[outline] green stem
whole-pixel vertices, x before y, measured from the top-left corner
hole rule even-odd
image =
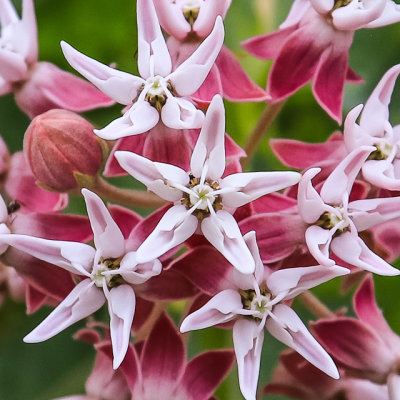
[[[267,106],[261,115],[255,127],[248,138],[246,143],[244,147],[247,156],[240,161],[243,169],[251,159],[256,151],[263,138],[265,134],[272,124],[282,108],[285,102],[284,99],[283,101],[272,104],[267,105]]]
[[[301,301],[316,317],[321,318],[333,318],[337,315],[330,310],[313,294],[309,291],[306,291],[301,294],[298,297]]]

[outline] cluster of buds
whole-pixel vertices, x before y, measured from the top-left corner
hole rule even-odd
[[[86,395],[67,397],[63,399],[142,400],[210,400],[236,360],[239,392],[247,400],[261,399],[262,395],[279,394],[302,400],[323,399],[370,400],[398,400],[400,396],[400,340],[388,325],[375,302],[372,274],[398,276],[400,271],[390,263],[400,256],[399,129],[389,122],[389,107],[400,64],[386,72],[366,103],[348,112],[342,132],[335,132],[326,143],[309,144],[293,139],[271,140],[272,150],[285,166],[302,171],[242,171],[258,147],[260,136],[283,106],[283,101],[312,80],[314,97],[331,118],[341,124],[344,82],[362,83],[362,79],[348,66],[348,54],[356,29],[373,28],[400,22],[400,7],[392,0],[295,0],[288,15],[277,31],[245,40],[242,47],[259,59],[274,59],[265,91],[250,79],[231,50],[224,45],[224,21],[232,0],[136,0],[139,76],[106,65],[61,42],[65,59],[91,83],[39,60],[33,0],[23,0],[21,19],[10,0],[0,0],[0,94],[14,93],[17,105],[32,119],[23,139],[23,151],[10,155],[4,142],[0,142],[0,244],[1,302],[6,296],[25,301],[29,313],[46,304],[56,308],[23,339],[28,343],[46,341],[82,319],[88,325],[74,336],[95,346],[96,362],[86,385]],[[237,102],[267,102],[267,107],[242,150],[226,132],[225,100]],[[359,284],[353,303],[358,319],[344,316],[344,311],[332,312],[308,290],[339,277],[344,287]],[[188,361],[185,334],[213,326],[232,330],[233,348],[205,351]],[[258,389],[265,330],[286,346],[272,379]],[[123,105],[122,114],[100,129],[76,113],[116,103]],[[319,320],[307,327],[291,305],[297,295]],[[83,196],[88,217],[61,213],[67,207],[69,196]],[[102,178],[129,175],[148,189],[121,188]],[[124,206],[155,208],[146,218]],[[96,312],[107,303],[109,326]],[[181,317],[177,327],[167,312],[172,309]],[[187,302],[184,310],[174,306],[178,300]]]

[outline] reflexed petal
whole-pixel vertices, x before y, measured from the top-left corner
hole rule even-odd
[[[144,263],[159,257],[174,247],[182,243],[192,235],[196,230],[198,226],[198,219],[194,216],[188,213],[188,211],[184,205],[176,205],[169,209],[164,215],[154,230],[138,249],[137,252],[137,259],[139,263]]]
[[[49,316],[30,333],[23,339],[27,343],[31,343],[40,342],[49,339],[76,322],[92,314],[100,308],[105,303],[105,298],[101,290],[94,285],[94,282],[89,279],[85,279],[78,284],[72,291],[53,311]]]
[[[375,150],[375,147],[363,146],[351,152],[335,169],[326,180],[321,190],[321,198],[327,203],[334,205],[341,205],[345,196],[348,197],[349,195],[355,179],[360,171],[361,168],[371,152]]]
[[[220,182],[220,189],[231,188],[237,190],[231,193],[226,193],[222,194],[222,202],[224,206],[233,207],[239,207],[252,201],[262,196],[288,187],[298,183],[301,177],[299,173],[290,171],[278,172],[252,172],[232,174],[226,177]]]
[[[246,400],[255,400],[256,398],[258,377],[259,376],[260,362],[262,348],[264,336],[264,330],[260,330],[256,321],[249,319],[241,319],[236,321],[233,327],[233,339],[236,358],[238,365],[238,372],[240,389],[243,395]]]
[[[209,300],[203,307],[187,316],[183,321],[179,330],[183,333],[193,330],[199,330],[232,320],[236,317],[238,311],[242,310],[243,306],[240,294],[237,290],[228,289],[220,292]]]
[[[331,243],[332,235],[330,231],[315,225],[309,227],[306,231],[305,237],[308,248],[313,257],[322,265],[332,266],[336,263],[331,259],[329,257],[329,247]],[[339,235],[342,236],[343,234]]]
[[[177,129],[195,129],[201,127],[204,119],[204,115],[202,111],[198,110],[190,101],[183,98],[173,97],[168,97],[166,103],[163,107],[161,111],[161,118],[163,122],[167,127]]]
[[[5,243],[42,260],[60,267],[75,274],[90,276],[88,272],[92,270],[95,248],[83,243],[63,241],[50,240],[22,235],[14,234],[8,235],[0,235],[0,243]]]
[[[138,0],[137,5],[138,42],[138,68],[141,76],[145,79],[158,75],[165,77],[171,72],[172,64],[166,43],[162,33],[155,8],[152,0]]]
[[[307,267],[303,267],[283,269],[273,272],[267,279],[267,286],[271,292],[275,297],[285,293],[285,300],[293,298],[304,291],[319,285],[336,277],[345,275],[350,273],[349,269],[338,266],[327,267],[325,266],[311,266]]]
[[[315,340],[294,311],[289,307],[282,304],[278,304],[273,309],[274,318],[271,317],[267,319],[266,328],[274,337],[295,350],[316,367],[320,369],[328,375],[335,379],[339,379],[339,373],[334,363],[330,357],[317,341]]]
[[[134,317],[136,300],[134,290],[128,285],[125,284],[112,288],[109,292],[105,291],[107,294],[108,306],[110,317],[110,331],[114,358],[113,361],[113,368],[116,369],[119,367],[125,356],[129,345],[132,322]]]
[[[188,96],[194,93],[199,88],[206,78],[220,51],[224,40],[224,29],[222,19],[219,15],[215,22],[214,29],[189,58],[181,64],[178,67],[175,71],[171,73],[168,77],[177,93],[181,96]]]
[[[178,167],[169,164],[157,163],[131,152],[125,151],[116,151],[115,156],[122,167],[132,176],[148,187],[148,188],[159,196],[169,201],[176,201],[182,198],[182,191],[170,186],[168,182],[175,183],[179,183],[183,185],[187,184],[189,180],[188,174]]]
[[[225,112],[222,98],[218,95],[215,95],[207,111],[206,117],[196,144],[193,150],[190,166],[192,174],[196,177],[201,177],[204,166],[207,164],[208,170],[206,177],[212,180],[216,180],[221,177],[225,169]]]
[[[116,70],[101,63],[81,53],[65,42],[61,42],[61,46],[65,57],[70,64],[74,68],[84,76],[96,86],[104,93],[119,103],[127,105],[131,103],[137,96],[140,89],[144,83],[144,80],[128,73]]]
[[[371,251],[357,235],[354,235],[350,232],[345,232],[332,240],[331,247],[332,252],[333,252],[344,261],[362,269],[381,275],[388,276],[400,275],[400,271],[392,266],[380,257]]]
[[[247,274],[253,273],[255,268],[255,262],[244,240],[236,221],[232,215],[224,210],[220,210],[216,214],[212,214],[201,222],[201,229],[204,235],[211,244],[226,257],[227,260],[240,272]]]

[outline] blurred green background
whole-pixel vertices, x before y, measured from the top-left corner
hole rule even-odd
[[[32,316],[26,317],[24,305],[8,300],[0,307],[0,400],[46,400],[70,394],[84,393],[84,383],[91,369],[94,353],[89,345],[72,340],[71,336],[80,325],[76,325],[52,339],[40,344],[24,344],[21,339],[48,314],[50,309],[46,307]],[[137,48],[135,10],[135,0],[35,0],[39,29],[40,60],[53,62],[65,70],[73,71],[61,54],[59,42],[65,40],[84,53],[106,64],[116,62],[117,68],[137,74],[135,55]],[[314,142],[323,141],[338,127],[317,104],[311,95],[311,90],[308,85],[290,98],[265,138],[248,169],[263,170],[283,168],[270,151],[268,141],[271,137],[295,138]],[[226,30],[226,44],[234,51],[249,74],[264,88],[270,63],[254,59],[241,49],[240,42],[252,36],[276,29],[283,20],[293,1],[287,0],[233,0],[225,22]],[[400,24],[392,26],[357,32],[350,54],[350,65],[366,80],[364,85],[346,85],[344,115],[355,105],[365,102],[373,88],[387,69],[400,61]],[[0,98],[0,131],[12,152],[22,149],[23,134],[30,120],[16,107],[12,94]],[[227,130],[240,145],[244,144],[265,105],[261,104],[227,104]],[[400,316],[398,294],[399,279],[376,277],[378,301],[393,329],[400,334]],[[231,346],[231,332],[213,329],[193,333],[189,342],[189,357],[205,349]],[[264,385],[268,380],[283,346],[266,333],[259,384]],[[351,307],[351,294],[344,296],[339,294],[339,282],[331,282],[317,288],[313,291],[332,308]],[[219,399],[241,399],[235,368],[218,392]],[[109,109],[86,113],[87,117],[101,127],[119,115],[122,106],[117,105]],[[394,94],[391,105],[391,120],[394,125],[400,123],[400,88]],[[296,300],[293,306],[305,322],[312,317]],[[80,200],[72,200],[70,209],[83,211]],[[16,6],[20,10],[20,2],[16,1]],[[272,396],[268,399],[284,399]]]

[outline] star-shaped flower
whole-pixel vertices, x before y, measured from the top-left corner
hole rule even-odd
[[[265,172],[237,173],[221,178],[225,170],[225,149],[224,145],[225,115],[222,98],[218,95],[213,98],[207,113],[206,118],[191,158],[191,171],[187,172],[173,165],[155,162],[130,152],[119,151],[114,154],[121,166],[131,175],[146,185],[148,189],[166,200],[174,202],[174,206],[166,212],[154,230],[138,249],[137,255],[139,262],[147,262],[153,257],[157,257],[183,242],[195,233],[200,228],[205,237],[242,273],[252,273],[254,269],[254,261],[244,241],[236,221],[232,215],[235,209],[254,200],[259,197],[295,184],[299,181],[301,175],[296,172]]]

